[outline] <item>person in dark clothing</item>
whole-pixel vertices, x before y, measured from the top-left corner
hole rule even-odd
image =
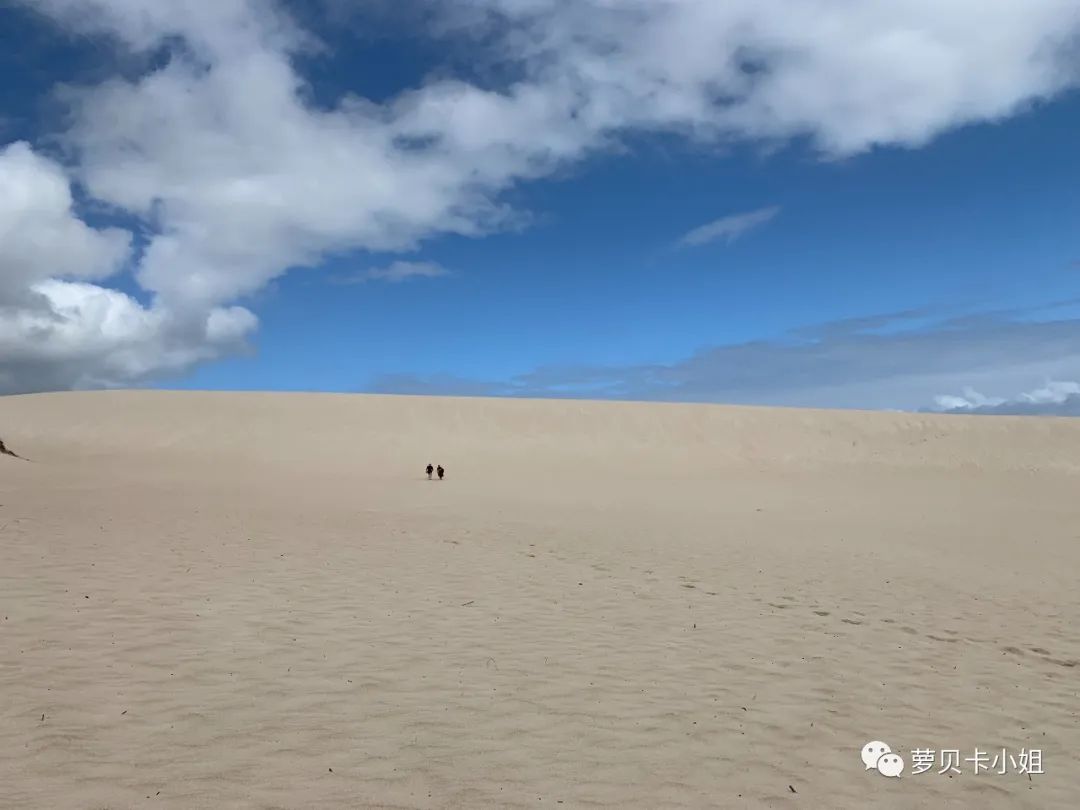
[[[445,473],[444,469],[440,464],[437,468],[437,472],[439,480],[443,480]]]
[[[429,463],[426,468],[427,479],[432,480],[432,475],[434,470],[433,466]]]

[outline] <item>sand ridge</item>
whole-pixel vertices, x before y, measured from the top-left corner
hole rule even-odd
[[[633,404],[302,395],[112,392],[2,398],[0,422],[6,440],[36,463],[0,459],[0,806],[21,807],[1068,807],[1080,788],[1080,660],[1076,484],[1080,427],[1075,421]],[[1046,775],[907,775],[897,782],[863,772],[858,749],[869,739],[887,739],[895,749],[1042,747]],[[446,464],[448,480],[428,482],[422,468],[429,462]]]

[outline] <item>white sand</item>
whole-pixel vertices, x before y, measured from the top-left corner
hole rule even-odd
[[[548,807],[1067,808],[1080,798],[1080,421],[853,413],[690,406],[332,396],[117,392],[0,398],[0,437],[30,462],[0,456],[0,806],[17,808],[386,807]],[[911,748],[1043,750],[1043,776],[931,773],[891,780],[863,770],[858,749],[878,737],[907,757]],[[447,466],[446,482],[427,482],[422,469],[429,461]]]

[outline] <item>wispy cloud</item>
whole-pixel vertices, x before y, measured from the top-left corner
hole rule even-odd
[[[1080,319],[1034,320],[1053,308],[1038,311],[985,313],[954,318],[931,318],[927,312],[905,312],[877,317],[849,319],[793,331],[777,338],[712,347],[673,363],[625,366],[543,367],[503,381],[454,380],[453,389],[496,396],[555,397],[882,409],[982,412],[1080,412],[1080,393],[1071,393],[1071,383],[1046,385],[1046,380],[1080,380]],[[446,379],[399,376],[377,380],[372,390],[385,392],[442,393]],[[943,392],[967,390],[971,396],[949,398]]]
[[[443,277],[452,275],[451,271],[436,262],[420,262],[396,261],[388,266],[370,269],[336,279],[337,283],[348,284],[359,284],[374,281],[380,281],[388,283],[400,283],[414,279]]]
[[[419,375],[409,374],[385,374],[380,376],[370,384],[359,391],[363,393],[383,393],[399,395],[427,395],[473,397],[514,396],[513,386],[466,378],[450,374]]]
[[[781,210],[779,206],[772,206],[751,211],[726,216],[693,229],[681,237],[678,242],[679,247],[698,247],[719,240],[731,244],[746,233],[767,223],[776,217]]]

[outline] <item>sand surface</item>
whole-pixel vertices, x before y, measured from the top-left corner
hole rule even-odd
[[[1080,797],[1080,420],[946,417],[690,406],[296,395],[117,392],[0,398],[0,438],[29,461],[0,456],[0,807],[111,808],[549,807],[1068,808]],[[1042,775],[937,772],[891,779],[863,770],[859,749],[870,739],[883,739],[907,759],[913,748],[1044,752]],[[447,481],[427,482],[422,469],[429,461],[447,466]]]

